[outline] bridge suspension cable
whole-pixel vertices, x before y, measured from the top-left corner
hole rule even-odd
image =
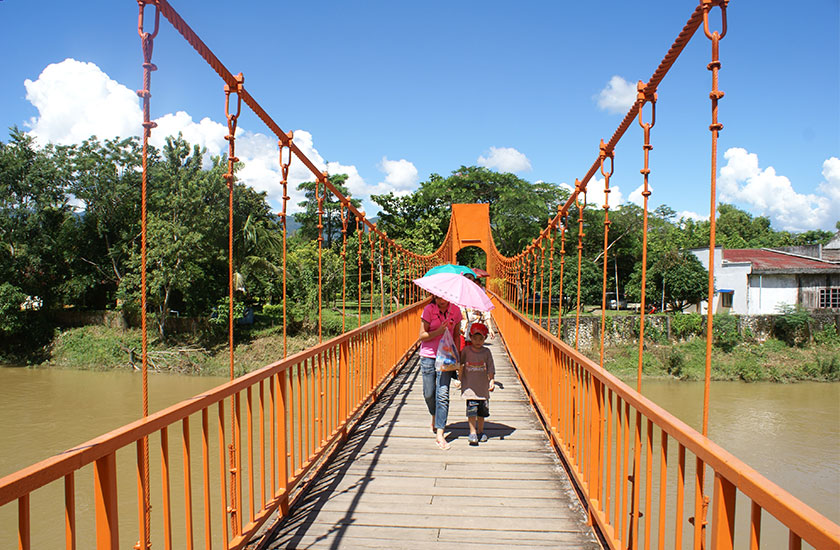
[[[653,539],[666,548],[666,522],[673,526],[674,547],[682,548],[684,503],[694,497],[693,546],[703,549],[709,540],[707,513],[711,504],[712,547],[734,548],[737,491],[750,498],[749,536],[752,549],[760,545],[762,512],[779,520],[789,531],[790,548],[800,548],[803,540],[818,548],[840,548],[839,528],[707,439],[712,330],[713,263],[709,267],[706,368],[702,433],[698,433],[640,395],[644,348],[650,143],[659,85],[701,24],[712,44],[711,205],[710,259],[713,260],[719,100],[724,96],[718,88],[719,42],[725,36],[727,0],[702,0],[647,83],[639,82],[637,98],[608,142],[600,141],[595,161],[531,243],[512,258],[501,255],[492,238],[488,205],[453,205],[450,224],[439,248],[427,256],[412,252],[386,235],[330,181],[329,174],[316,166],[246,90],[243,75],[230,72],[166,0],[138,0],[143,66],[143,169],[141,193],[141,296],[143,419],[0,480],[0,506],[17,500],[19,547],[30,549],[30,493],[64,479],[66,547],[76,548],[75,473],[86,464],[94,467],[96,548],[119,548],[117,450],[136,447],[138,549],[150,549],[153,532],[163,539],[163,548],[172,548],[169,427],[182,429],[185,540],[190,548],[194,545],[191,463],[201,467],[204,542],[208,549],[220,535],[211,518],[220,520],[222,548],[243,548],[274,512],[284,516],[317,471],[416,348],[417,318],[425,298],[410,282],[438,263],[452,262],[460,248],[475,243],[485,251],[497,324],[552,445],[557,449],[577,487],[590,518],[611,548],[651,548]],[[162,14],[223,80],[229,145],[225,180],[228,190],[228,309],[229,383],[152,415],[148,415],[146,289],[148,141],[155,124],[150,117],[152,50]],[[236,378],[233,332],[235,291],[233,209],[236,186],[236,128],[243,102],[278,138],[282,209],[279,215],[283,238],[283,360]],[[639,350],[636,392],[604,370],[605,315],[610,228],[609,199],[615,147],[635,119],[643,130],[643,238]],[[287,233],[289,169],[295,158],[314,176],[318,259],[318,345],[290,356],[287,347]],[[600,365],[579,353],[581,333],[581,286],[587,186],[598,171],[604,178]],[[337,200],[341,225],[342,335],[323,341],[324,219],[328,193]],[[576,268],[574,348],[562,343],[564,275]],[[356,256],[356,320],[359,327],[347,332],[348,233],[355,225],[356,241],[349,243]],[[150,437],[156,433],[161,460],[158,529],[151,524]],[[560,246],[556,337],[551,328],[556,241]],[[578,256],[575,268],[566,267],[567,232]],[[218,460],[219,495],[210,490],[211,460]],[[709,14],[714,7],[721,9],[721,31],[710,31]],[[363,323],[363,284],[370,284],[367,325]],[[144,29],[146,6],[155,9],[153,32]],[[713,470],[713,500],[707,496],[706,468]],[[688,453],[695,454],[693,489],[689,481]],[[376,273],[380,273],[378,319],[374,308]],[[190,433],[201,439],[201,453],[191,447]],[[650,122],[644,122],[644,105],[650,105]],[[546,277],[549,300],[543,317]],[[389,307],[385,308],[386,261]],[[658,472],[659,487],[654,495],[652,484]],[[363,263],[371,276],[363,282]],[[215,452],[210,439],[219,437]],[[676,506],[668,505],[673,490]]]

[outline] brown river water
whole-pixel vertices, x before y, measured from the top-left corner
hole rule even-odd
[[[717,443],[832,521],[840,523],[840,383],[769,384],[765,383],[714,382],[711,387],[710,436]],[[141,376],[132,372],[102,372],[17,368],[0,368],[0,477],[67,449],[138,418],[141,410]],[[699,431],[702,413],[703,383],[644,380],[643,394]],[[150,410],[154,412],[224,382],[223,378],[171,375],[150,375]],[[63,513],[60,501],[49,521],[53,526],[39,526],[38,491],[33,496],[33,548],[63,548]],[[0,548],[16,548],[17,505],[0,507]],[[76,483],[78,507],[92,488],[80,478]],[[128,548],[136,541],[136,531],[122,534]],[[92,527],[80,528],[79,537],[85,537]],[[136,497],[136,485],[126,489]]]

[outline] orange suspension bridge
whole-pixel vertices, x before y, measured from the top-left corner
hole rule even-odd
[[[711,41],[710,255],[715,251],[719,43],[726,35],[726,0],[702,0],[647,83],[638,82],[638,97],[608,142],[601,141],[593,163],[532,244],[512,258],[497,252],[490,229],[488,205],[453,205],[451,222],[441,247],[431,255],[419,255],[392,241],[329,182],[245,88],[243,75],[233,75],[166,0],[140,0],[138,25],[143,50],[143,103],[142,245],[143,418],[0,479],[0,508],[17,507],[17,547],[34,548],[40,531],[63,520],[43,513],[30,497],[43,490],[59,501],[63,495],[64,547],[73,548],[490,547],[491,545],[583,548],[758,548],[780,542],[762,537],[762,523],[768,518],[784,531],[788,548],[840,549],[840,528],[707,438],[713,318],[710,311],[706,323],[706,373],[701,432],[693,429],[641,395],[651,134],[656,121],[656,90],[695,33]],[[233,377],[233,227],[230,225],[230,382],[150,416],[148,408],[146,298],[147,143],[156,124],[150,120],[152,51],[162,15],[224,80],[224,107],[229,131],[227,189],[232,210],[236,161],[235,131],[243,103],[252,110],[278,139],[284,206],[280,215],[284,238],[284,284],[287,180],[291,162],[302,162],[315,177],[319,220],[326,194],[331,192],[341,203],[344,297],[350,272],[362,284],[363,249],[373,273],[380,268],[388,272],[389,287],[381,293],[377,319],[372,302],[364,326],[361,303],[355,313],[361,327],[324,342],[320,336],[321,292],[319,287],[319,344],[238,378]],[[439,263],[455,263],[456,252],[467,246],[477,246],[486,253],[493,318],[504,346],[495,350],[500,376],[519,399],[500,398],[499,408],[506,408],[500,418],[519,423],[521,438],[507,437],[514,429],[496,425],[499,445],[508,445],[495,453],[482,451],[481,459],[411,446],[411,404],[420,401],[415,390],[418,314],[428,300],[410,281]],[[644,134],[642,170],[644,217],[638,374],[635,390],[604,370],[604,309],[601,318],[600,363],[592,362],[577,351],[580,316],[580,276],[577,288],[562,288],[563,270],[580,270],[587,185],[597,172],[605,179],[602,306],[606,306],[610,186],[614,147],[635,122]],[[560,312],[552,312],[555,265],[560,264],[559,298],[572,296],[576,304],[574,348],[559,340]],[[466,466],[480,461],[485,477],[475,482],[492,491],[470,488]],[[360,490],[377,479],[391,479],[392,493]],[[555,335],[530,320],[558,315],[558,331]],[[326,505],[348,492],[353,496],[339,513]],[[92,498],[78,501],[77,483],[92,483]],[[130,461],[133,480],[118,476],[118,461]],[[357,266],[346,265],[348,245],[358,247]],[[404,438],[402,454],[388,455],[398,435]],[[714,261],[709,262],[709,304],[714,291]],[[578,224],[576,242],[565,241],[569,224]],[[355,224],[358,242],[348,242],[348,224]],[[468,535],[471,525],[480,525],[481,538]],[[423,490],[406,480],[419,475]],[[713,11],[720,22],[720,31],[709,21]],[[427,416],[417,426],[427,432]],[[374,513],[368,526],[361,515]]]

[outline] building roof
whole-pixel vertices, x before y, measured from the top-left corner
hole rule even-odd
[[[838,231],[830,241],[822,248],[831,250],[840,249],[840,231]]]
[[[723,249],[723,260],[729,262],[751,262],[753,273],[823,273],[827,274],[840,273],[840,265],[830,262],[769,249]]]

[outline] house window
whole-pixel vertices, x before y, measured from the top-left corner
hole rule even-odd
[[[721,307],[726,308],[731,308],[732,306],[734,292],[725,292],[725,293],[721,293],[720,297],[721,301]]]
[[[840,308],[840,287],[835,288],[824,288],[820,289],[819,298],[819,308]]]

